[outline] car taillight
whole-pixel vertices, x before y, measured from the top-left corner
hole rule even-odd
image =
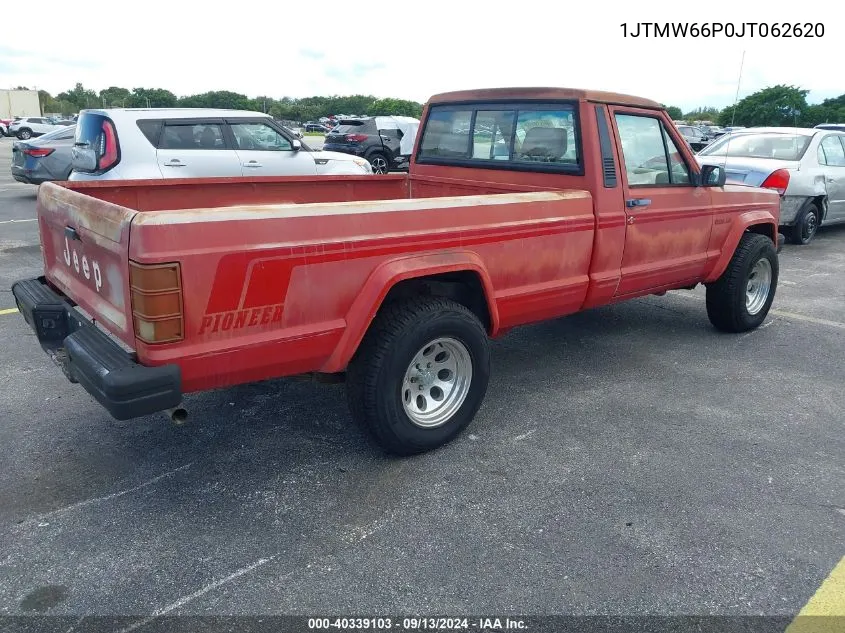
[[[130,262],[129,268],[130,282],[130,295],[135,333],[136,337],[147,343],[162,343],[182,340],[184,336],[184,321],[180,267],[179,263],[155,264],[149,265]]]
[[[346,141],[353,142],[362,142],[367,140],[367,135],[363,134],[347,134],[345,137]]]
[[[761,185],[761,187],[775,190],[782,196],[784,195],[788,186],[790,177],[788,170],[784,169],[779,169],[770,174]]]
[[[22,153],[34,157],[44,157],[49,155],[54,152],[54,149],[48,148],[28,148],[22,150]]]
[[[102,123],[102,133],[100,137],[100,145],[98,153],[99,157],[98,162],[98,170],[103,171],[108,169],[116,164],[118,160],[118,148],[116,134],[114,126],[111,121],[104,119]]]

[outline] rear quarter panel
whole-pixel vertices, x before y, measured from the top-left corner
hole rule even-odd
[[[324,204],[253,206],[139,213],[133,222],[129,258],[146,264],[180,260],[185,300],[186,341],[154,346],[136,343],[140,361],[152,365],[175,362],[180,365],[186,392],[311,371],[337,371],[344,368],[352,349],[339,354],[349,322],[361,318],[352,308],[358,296],[369,293],[384,296],[383,277],[373,273],[402,260],[402,272],[422,275],[446,261],[473,260],[482,266],[498,315],[498,327],[505,328],[579,310],[586,294],[594,233],[593,201],[587,191],[549,192]],[[358,305],[368,321],[375,311]]]

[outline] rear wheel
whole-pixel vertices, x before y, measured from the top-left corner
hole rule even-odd
[[[821,211],[815,203],[811,203],[806,205],[800,210],[795,223],[791,228],[791,241],[796,244],[801,245],[808,245],[814,238],[820,223]]]
[[[779,271],[777,254],[771,239],[763,235],[751,233],[745,233],[742,238],[726,270],[718,280],[707,287],[706,296],[707,313],[712,324],[718,329],[728,332],[742,332],[756,328],[764,321],[770,309],[776,290]]]
[[[370,156],[369,161],[375,174],[387,174],[389,171],[389,164],[385,155],[381,153],[377,152]]]
[[[480,406],[487,389],[490,361],[487,333],[478,318],[464,306],[448,299],[429,297],[398,302],[384,307],[372,324],[347,372],[347,393],[352,416],[369,431],[383,449],[394,454],[409,455],[429,451],[450,441],[470,423]]]
[[[20,140],[27,140],[31,138],[32,136],[32,132],[31,130],[27,128],[23,128],[18,131],[17,135]]]

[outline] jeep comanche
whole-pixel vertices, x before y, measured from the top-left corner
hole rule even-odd
[[[459,91],[432,97],[426,105],[408,174],[373,176],[230,178],[194,180],[46,183],[38,190],[37,211],[45,271],[42,277],[16,283],[12,289],[20,311],[54,361],[119,420],[167,410],[181,419],[183,394],[279,377],[307,374],[345,379],[351,412],[389,453],[410,454],[432,449],[454,438],[473,419],[484,397],[490,373],[489,340],[514,327],[636,297],[706,284],[706,312],[717,329],[737,333],[760,326],[770,308],[778,284],[779,194],[767,189],[728,185],[720,167],[700,166],[662,107],[651,100],[611,93],[553,88]],[[103,139],[114,132],[104,120]]]

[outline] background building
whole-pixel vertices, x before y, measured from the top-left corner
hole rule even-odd
[[[39,93],[35,90],[0,90],[0,118],[10,118],[16,116],[42,116],[39,98]]]

